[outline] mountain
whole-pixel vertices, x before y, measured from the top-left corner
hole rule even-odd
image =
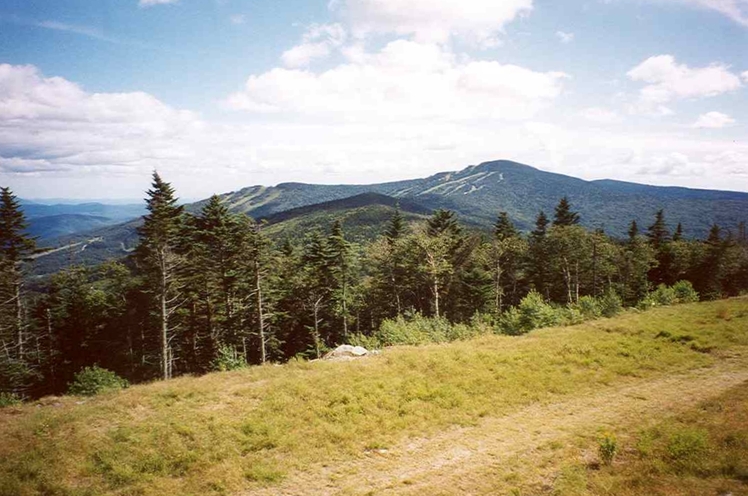
[[[28,219],[60,215],[84,215],[104,217],[120,222],[138,217],[145,213],[145,207],[144,203],[132,204],[113,204],[93,202],[73,204],[64,203],[44,204],[34,201],[20,199],[21,208]]]
[[[29,220],[28,234],[42,240],[60,237],[66,235],[88,231],[105,226],[119,223],[121,221],[105,217],[81,214],[60,214],[33,218]]]
[[[407,219],[422,218],[434,209],[444,208],[456,211],[463,222],[477,227],[490,228],[499,211],[506,211],[521,230],[530,230],[539,211],[544,210],[550,217],[561,196],[568,196],[574,210],[580,212],[582,225],[591,228],[604,228],[607,233],[623,237],[633,219],[643,228],[651,224],[657,210],[663,209],[671,229],[680,221],[687,237],[705,237],[713,223],[732,230],[741,221],[748,220],[748,193],[653,186],[609,180],[588,181],[555,173],[546,172],[524,164],[501,160],[470,166],[459,171],[439,173],[425,178],[370,185],[320,185],[297,183],[283,183],[273,187],[254,186],[221,195],[232,211],[245,213],[268,222],[267,232],[277,238],[298,237],[308,229],[327,226],[336,218],[342,219],[349,235],[358,240],[376,236],[398,201]],[[123,256],[137,242],[136,221],[56,239],[49,246],[74,245],[70,250],[77,251],[74,259],[81,263],[92,263],[103,259]],[[37,269],[36,274],[44,274],[66,265],[71,255],[61,250],[37,260],[45,269]],[[187,205],[188,211],[197,212],[207,200]]]
[[[280,240],[297,238],[300,234],[316,228],[326,229],[335,220],[339,220],[343,225],[347,236],[350,240],[358,242],[375,238],[385,230],[386,225],[398,207],[406,221],[422,220],[432,213],[430,209],[410,200],[405,199],[401,200],[377,193],[364,193],[350,197],[296,208],[275,213],[258,219],[267,223],[265,231],[270,237]]]
[[[255,186],[222,195],[233,210],[247,213],[257,218],[296,208],[371,192],[414,201],[429,209],[444,208],[455,210],[464,221],[483,226],[490,226],[499,211],[505,210],[521,229],[530,230],[540,209],[551,215],[560,197],[567,196],[575,210],[580,212],[583,226],[601,228],[614,235],[623,236],[632,220],[636,219],[641,227],[651,223],[657,210],[664,209],[672,228],[681,221],[687,236],[704,237],[713,223],[733,229],[739,221],[748,219],[748,193],[651,186],[610,180],[590,181],[540,170],[527,165],[501,160],[468,167],[460,171],[439,173],[426,178],[371,185],[316,185],[297,183],[283,183],[273,187]]]

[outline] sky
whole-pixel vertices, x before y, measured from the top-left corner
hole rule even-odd
[[[272,185],[282,182],[367,183],[415,178],[497,159],[511,159],[545,170],[588,179],[609,178],[651,184],[748,191],[748,0],[352,0],[3,0],[0,4],[0,183],[24,198],[141,198],[155,169],[185,198],[201,198],[257,184]]]

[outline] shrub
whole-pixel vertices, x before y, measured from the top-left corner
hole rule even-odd
[[[107,390],[121,389],[129,386],[128,381],[120,377],[112,371],[93,365],[95,366],[85,368],[76,374],[73,382],[69,384],[68,393],[74,395],[92,396]]]
[[[212,363],[213,370],[218,371],[226,371],[237,370],[246,367],[247,364],[245,359],[238,352],[235,347],[227,345],[220,345],[217,354]]]
[[[350,335],[348,339],[348,344],[355,346],[360,346],[365,348],[368,350],[372,350],[381,348],[382,344],[379,339],[376,335],[372,336],[368,336],[360,333],[355,333]]]
[[[11,406],[15,406],[19,405],[23,402],[20,397],[14,393],[0,392],[0,408]]]
[[[591,296],[582,296],[577,303],[576,307],[581,313],[585,320],[588,320],[598,318],[602,315],[602,310],[600,301],[598,299]]]
[[[699,301],[699,295],[693,287],[692,283],[686,280],[682,280],[675,283],[672,287],[672,289],[674,292],[678,303],[693,303]]]
[[[499,320],[499,324],[504,334],[515,335],[523,334],[537,328],[547,327],[558,325],[571,318],[569,314],[565,315],[567,309],[558,309],[545,302],[541,295],[535,291],[531,291],[528,295],[524,297],[516,308],[511,308],[502,314]]]
[[[674,466],[681,472],[697,472],[702,464],[706,461],[708,454],[708,437],[706,432],[702,430],[687,428],[674,433],[670,437],[667,447],[667,453]]]
[[[598,452],[602,464],[606,465],[610,465],[613,461],[618,450],[617,441],[616,437],[612,434],[606,433],[599,439],[598,446]]]
[[[672,287],[669,287],[663,284],[660,284],[655,291],[650,292],[640,303],[639,307],[643,309],[659,306],[666,306],[675,304],[677,301],[677,297],[675,292]]]
[[[383,321],[377,334],[378,340],[384,345],[416,345],[430,343],[447,342],[452,332],[452,326],[448,320],[444,318],[428,318],[417,313],[407,319],[402,316],[398,316],[395,320],[387,319]]]
[[[623,308],[623,304],[622,300],[614,290],[610,289],[599,299],[600,310],[603,317],[613,317],[620,313]]]

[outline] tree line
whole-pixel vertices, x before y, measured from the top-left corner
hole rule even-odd
[[[53,275],[39,291],[28,291],[26,272],[36,248],[34,240],[25,235],[26,222],[17,199],[7,187],[0,190],[0,392],[31,396],[64,392],[77,372],[95,364],[136,382],[229,368],[235,364],[277,362],[296,357],[319,358],[328,348],[376,333],[383,323],[398,318],[436,318],[463,324],[478,316],[496,324],[529,294],[557,306],[577,305],[585,298],[617,297],[625,306],[635,306],[659,286],[688,280],[705,300],[735,295],[748,290],[748,244],[744,222],[734,232],[713,226],[707,239],[687,239],[680,223],[672,233],[661,210],[644,230],[632,222],[626,239],[614,239],[601,229],[587,230],[579,225],[580,218],[566,197],[561,199],[550,218],[541,210],[531,233],[520,233],[505,212],[499,212],[491,234],[464,228],[453,211],[437,210],[424,222],[408,224],[397,209],[381,235],[372,241],[358,244],[347,241],[342,223],[335,220],[327,232],[316,230],[300,234],[298,240],[275,243],[263,232],[263,225],[244,214],[233,213],[214,195],[195,215],[183,211],[170,184],[154,173],[137,249],[126,260],[89,267],[75,266]]]

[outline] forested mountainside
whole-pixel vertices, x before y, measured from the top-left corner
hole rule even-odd
[[[551,212],[560,197],[567,196],[580,212],[584,227],[601,228],[614,236],[624,236],[631,220],[645,224],[659,209],[664,209],[674,226],[680,223],[686,227],[686,237],[704,237],[713,223],[732,229],[745,218],[748,205],[748,193],[651,186],[617,181],[589,181],[544,171],[511,161],[499,160],[468,167],[456,172],[444,172],[426,178],[371,185],[316,185],[297,183],[283,183],[273,187],[255,186],[222,195],[232,211],[247,213],[258,218],[302,206],[349,197],[366,192],[374,192],[402,199],[412,200],[430,209],[444,208],[454,210],[464,221],[488,227],[493,222],[498,211],[506,211],[521,230],[530,230],[538,211]],[[199,202],[193,206],[198,209],[204,202]]]
[[[406,219],[441,208],[453,210],[466,225],[490,229],[498,211],[506,211],[519,230],[530,231],[539,211],[551,212],[561,196],[568,197],[580,214],[582,226],[602,230],[616,237],[625,237],[630,221],[635,220],[642,226],[647,225],[659,209],[664,210],[671,229],[681,223],[685,238],[705,238],[714,223],[727,231],[736,232],[738,224],[748,218],[748,193],[651,186],[610,180],[589,181],[544,171],[522,164],[505,160],[487,162],[455,172],[444,172],[426,178],[371,185],[318,185],[298,183],[283,183],[273,187],[253,186],[219,196],[232,212],[246,213],[256,219],[267,219],[271,225],[269,234],[280,239],[297,229],[324,228],[337,216],[354,239],[371,239],[382,232],[382,220],[389,216],[393,205],[399,202]],[[128,223],[50,240],[44,244],[56,247],[71,246],[70,250],[61,250],[39,260],[35,273],[48,274],[68,265],[72,259],[77,263],[92,264],[124,256],[137,240],[136,223]],[[208,201],[204,200],[186,206],[187,211],[198,212]]]

